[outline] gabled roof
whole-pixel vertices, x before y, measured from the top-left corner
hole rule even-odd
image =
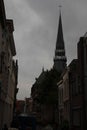
[[[70,71],[75,71],[75,73],[78,68],[78,59],[73,59],[69,65],[68,66]]]

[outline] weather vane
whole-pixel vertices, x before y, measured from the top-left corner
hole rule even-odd
[[[61,12],[62,5],[60,4],[58,4],[59,10]],[[55,1],[58,3],[58,0]]]
[[[63,5],[59,5],[60,10],[62,6]]]
[[[61,11],[62,5],[59,5],[59,11],[61,14]]]

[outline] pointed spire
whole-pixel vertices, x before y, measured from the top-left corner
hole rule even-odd
[[[56,45],[56,49],[64,49],[64,44],[63,31],[62,24],[61,13],[61,9],[60,9],[59,22],[58,31]],[[61,7],[60,5],[59,7]]]
[[[63,31],[62,24],[61,13],[61,9],[58,11],[60,12],[59,16],[59,20],[58,31],[56,45],[55,53],[54,62],[54,67],[57,71],[61,73],[62,71],[63,73],[63,69],[64,70],[66,66],[66,62],[67,60],[65,54],[65,48],[64,44]],[[59,8],[61,7],[60,5]]]
[[[4,1],[2,0],[0,0],[0,21],[2,25],[2,27],[5,27],[6,21],[6,17],[5,10]]]
[[[44,72],[44,65],[42,68],[42,72]]]

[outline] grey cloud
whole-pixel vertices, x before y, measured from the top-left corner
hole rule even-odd
[[[30,92],[31,85],[34,83],[35,79],[40,73],[43,66],[48,69],[53,65],[53,59],[56,41],[58,26],[59,10],[57,5],[62,4],[62,15],[63,27],[65,43],[66,50],[66,54],[69,64],[72,59],[77,57],[77,42],[79,41],[79,37],[83,35],[87,30],[87,6],[87,0],[66,0],[62,1],[58,0],[58,2],[56,2],[56,0],[11,0],[5,0],[7,16],[8,18],[12,18],[14,20],[15,30],[14,35],[17,52],[17,56],[19,61],[19,82],[18,86],[20,89],[18,96],[18,98],[22,98],[26,96],[29,96]]]

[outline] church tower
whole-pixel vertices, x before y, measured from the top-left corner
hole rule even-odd
[[[61,16],[61,12],[60,10],[59,21],[58,32],[57,36],[56,45],[55,53],[54,62],[54,67],[53,65],[54,69],[55,69],[60,73],[62,73],[66,66],[66,62],[67,60],[65,55],[65,51],[64,40],[63,34],[62,21]]]

